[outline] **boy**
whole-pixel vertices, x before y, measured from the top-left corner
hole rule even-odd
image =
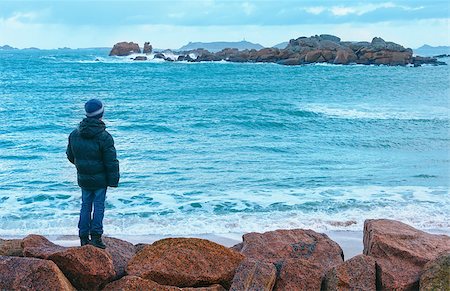
[[[91,244],[102,249],[106,248],[101,238],[103,231],[103,221],[105,206],[105,202],[107,187],[117,187],[120,178],[119,169],[119,161],[117,160],[116,153],[112,136],[105,130],[106,126],[102,120],[104,109],[102,102],[96,99],[92,99],[85,103],[86,118],[82,120],[77,128],[70,135],[66,153],[68,160],[76,166],[78,184],[81,188],[82,192],[82,203],[78,227],[81,246]],[[94,208],[93,215],[91,218],[92,208]]]

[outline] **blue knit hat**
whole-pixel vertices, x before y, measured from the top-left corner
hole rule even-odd
[[[85,106],[86,116],[90,118],[95,118],[100,119],[103,115],[104,111],[104,107],[101,101],[97,99],[91,99],[85,103]]]

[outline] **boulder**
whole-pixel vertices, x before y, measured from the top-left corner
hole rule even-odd
[[[76,290],[53,261],[32,258],[28,258],[4,256],[0,256],[0,289],[3,290]]]
[[[386,42],[386,48],[387,50],[396,51],[401,51],[399,52],[405,51],[405,48],[402,46],[393,42]]]
[[[235,291],[247,290],[248,291],[253,290],[270,291],[273,289],[276,279],[276,269],[274,264],[251,259],[244,259],[237,269],[234,277],[232,283],[230,290]]]
[[[154,55],[154,59],[165,59],[165,55],[162,53],[157,53]]]
[[[257,50],[256,57],[256,61],[259,62],[276,62],[278,59],[279,49],[275,48],[265,48],[258,51]]]
[[[128,275],[133,275],[152,280],[160,284],[182,287],[194,287],[220,284],[229,289],[234,275],[237,268],[244,257],[239,253],[223,246],[207,240],[194,238],[166,238],[158,241],[140,250],[129,262],[126,271]]]
[[[146,61],[147,59],[147,57],[145,56],[137,56],[132,60],[137,61]]]
[[[0,256],[15,256],[22,257],[23,255],[23,250],[21,246],[21,239],[16,239],[6,240],[0,239]]]
[[[134,53],[140,53],[141,51],[139,46],[137,43],[129,42],[120,42],[115,44],[111,51],[110,50],[109,56],[127,56]]]
[[[319,41],[318,39],[314,37],[309,37],[311,38],[298,38],[297,40],[298,44],[300,47],[304,47],[317,48],[319,45]]]
[[[144,43],[143,52],[145,54],[150,54],[152,53],[152,49],[153,49],[151,44],[149,43],[151,42],[146,42]]]
[[[323,61],[328,62],[333,62],[336,57],[336,52],[331,50],[322,50],[321,56],[322,54]]]
[[[169,286],[164,286],[157,283],[153,281],[144,279],[136,276],[126,276],[116,281],[114,281],[106,285],[102,290],[105,291],[119,291],[117,290],[126,291],[148,290],[163,291],[180,291],[181,289],[177,287]]]
[[[226,291],[226,290],[222,285],[218,284],[214,284],[214,285],[203,287],[199,287],[195,288],[191,287],[185,288],[181,288],[178,290],[185,291]]]
[[[103,241],[106,246],[106,250],[111,256],[114,267],[115,273],[115,279],[122,278],[125,274],[125,269],[129,260],[134,256],[135,252],[135,246],[129,242],[125,241],[115,238],[104,236]]]
[[[146,243],[139,243],[134,246],[135,248],[135,253],[136,253],[143,249],[144,247],[150,245]]]
[[[342,250],[338,244],[330,239],[327,235],[310,230],[297,229],[287,230],[282,229],[263,233],[255,233],[255,232],[244,234],[241,252],[246,257],[268,262],[277,263],[288,258],[313,261],[327,267],[339,264],[343,261],[343,254]]]
[[[369,42],[353,42],[348,45],[348,46],[351,50],[355,52],[363,48],[367,48],[371,45],[370,44]]]
[[[332,41],[326,40],[324,40],[319,42],[318,48],[324,50],[325,50],[335,51],[340,50],[345,48],[338,43]]]
[[[66,249],[65,251],[57,252],[49,256],[48,259],[54,262],[66,276],[73,285],[78,289],[88,290],[97,289],[111,281],[116,276],[113,263],[111,256],[106,251],[87,244],[86,246]]]
[[[372,40],[371,45],[370,45],[372,49],[379,50],[386,49],[386,43],[382,38],[378,37],[374,37]]]
[[[320,50],[314,50],[309,52],[308,52],[305,57],[305,62],[309,63],[313,63],[317,61],[321,56],[322,55],[322,51]]]
[[[420,291],[445,290],[450,290],[450,252],[446,252],[438,255],[435,259],[430,261],[424,266],[422,274],[420,278]]]
[[[332,41],[330,42],[340,43],[341,39],[339,37],[332,35],[326,34],[322,34],[319,36],[321,40]]]
[[[325,272],[330,268],[343,262],[343,254],[342,250],[338,244],[330,239],[324,234],[317,233],[311,230],[294,229],[292,230],[281,230],[271,231],[264,233],[252,233],[244,234],[241,253],[249,258],[265,262],[274,263],[277,269],[279,275],[275,286],[275,290],[300,290],[293,287],[297,284],[304,284],[299,286],[320,287],[322,278]]]
[[[296,57],[298,58],[293,58],[283,59],[277,62],[278,64],[291,66],[294,65],[299,65],[304,63],[303,58]]]
[[[21,247],[23,248],[23,252],[24,256],[28,257],[32,257],[44,259],[48,259],[49,256],[55,253],[65,251],[67,248],[55,244],[51,242],[43,236],[31,234],[24,238],[21,243]]]
[[[424,64],[439,65],[446,65],[446,63],[444,62],[439,62],[436,58],[432,57],[428,57],[414,56],[416,57],[412,57],[412,63],[415,67],[420,66]]]
[[[140,277],[134,276],[126,276],[116,281],[114,281],[106,285],[102,290],[105,291],[118,291],[116,290],[127,291],[149,290],[156,291],[226,291],[222,286],[217,284],[215,285],[205,287],[193,288],[179,288],[175,286],[162,285],[150,280],[144,279]]]
[[[426,263],[437,257],[440,252],[450,251],[450,238],[445,235],[434,235],[416,229],[399,221],[383,219],[376,220],[366,220],[364,224],[364,254],[376,258],[377,274],[377,285],[384,289],[409,290],[414,289],[418,289],[420,274]]]
[[[353,51],[349,50],[338,50],[335,58],[333,61],[334,64],[347,64],[355,62],[357,60],[357,56],[356,55]]]
[[[294,291],[301,290],[321,290],[321,284],[324,273],[324,269],[319,265],[307,260],[287,259],[282,262],[283,263],[278,264],[277,269],[279,269],[279,274],[275,286],[273,290],[277,290],[281,291],[290,290]]]
[[[323,290],[326,291],[331,290],[335,291],[342,290],[359,290],[376,291],[376,267],[375,259],[369,256],[362,255],[358,255],[343,263],[330,269],[327,273],[323,281]]]
[[[191,57],[190,55],[180,55],[179,57],[178,55],[177,61],[186,61],[190,62],[194,61]]]
[[[116,274],[111,255],[107,251],[88,245],[81,247],[66,248],[52,243],[42,236],[36,235],[30,235],[22,240],[23,253],[27,257],[32,257],[46,259],[53,261],[61,270],[75,287],[79,289],[97,289],[104,284],[112,280]],[[120,270],[119,265],[115,268]]]

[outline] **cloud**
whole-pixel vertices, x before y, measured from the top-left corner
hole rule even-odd
[[[242,2],[242,8],[245,14],[248,15],[252,14],[255,9],[255,5],[252,4],[248,2],[244,2],[243,4]]]
[[[316,15],[320,14],[326,10],[326,8],[322,6],[316,6],[312,7],[307,7],[303,9],[308,13]]]
[[[305,7],[303,10],[310,14],[318,15],[324,12],[328,12],[335,16],[343,16],[354,15],[361,16],[368,13],[381,9],[398,9],[406,11],[412,11],[419,10],[425,8],[424,6],[412,6],[396,4],[392,2],[384,2],[382,3],[371,3],[361,4],[350,6],[332,6],[328,8],[323,6],[319,6]]]

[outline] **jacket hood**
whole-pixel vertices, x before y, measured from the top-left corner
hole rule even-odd
[[[94,118],[84,118],[80,123],[78,129],[79,132],[81,137],[90,139],[102,132],[105,131],[106,127],[104,122],[98,119]]]

